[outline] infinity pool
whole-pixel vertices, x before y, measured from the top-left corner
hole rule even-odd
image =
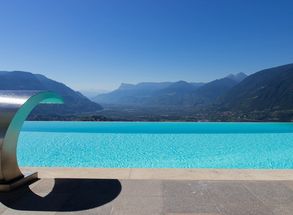
[[[24,166],[65,167],[100,167],[123,168],[220,168],[287,169],[293,169],[293,123],[198,123],[124,122],[25,122],[19,140],[17,152],[19,165]]]

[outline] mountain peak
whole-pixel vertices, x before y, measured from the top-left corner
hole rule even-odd
[[[125,83],[121,83],[121,84],[118,89],[123,90],[131,89],[134,85],[132,84]]]
[[[248,76],[244,73],[242,72],[239,73],[235,74],[231,74],[225,77],[226,78],[239,82],[240,82]]]
[[[46,115],[60,115],[80,113],[94,113],[102,109],[102,108],[99,104],[92,102],[79,93],[75,91],[68,87],[64,84],[48,78],[42,75],[38,74],[34,74],[29,72],[17,71],[8,72],[2,71],[0,74],[0,90],[46,90],[53,91],[57,93],[64,98],[65,103],[61,106],[59,105],[55,105],[48,107],[39,106],[34,113]]]
[[[188,82],[183,80],[180,80],[176,82],[173,84],[182,85],[189,85],[189,83]]]
[[[262,70],[251,75],[236,86],[233,90],[226,94],[223,101],[223,105],[233,110],[247,111],[256,110],[261,111],[268,110],[272,111],[279,110],[291,110],[293,106],[293,96],[292,92],[293,86],[292,82],[293,78],[293,64],[285,65]]]

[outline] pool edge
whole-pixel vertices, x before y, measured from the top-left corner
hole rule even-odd
[[[293,180],[293,170],[267,170],[263,169],[259,170],[253,169],[195,169],[173,168],[71,168],[49,167],[21,167],[21,172],[38,172],[39,178],[82,178],[103,179],[107,178],[124,179],[149,180],[263,180],[261,181]]]

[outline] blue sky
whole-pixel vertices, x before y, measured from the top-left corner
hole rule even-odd
[[[261,69],[293,62],[293,1],[289,0],[141,0],[20,0],[0,0],[0,70],[21,70],[43,74],[53,79],[63,82],[77,90],[110,89],[118,87],[121,82],[134,83],[145,81],[174,81],[178,80],[195,81],[207,81],[225,76],[230,73],[244,72],[250,74]]]

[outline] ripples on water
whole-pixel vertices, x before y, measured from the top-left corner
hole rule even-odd
[[[293,168],[293,124],[289,123],[168,123],[120,122],[26,122],[20,136],[18,148],[18,159],[21,166],[73,167],[86,167],[161,168],[259,168],[273,169]]]

